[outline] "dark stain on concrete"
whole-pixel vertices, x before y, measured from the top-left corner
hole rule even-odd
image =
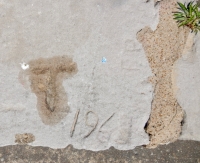
[[[31,85],[32,92],[36,94],[37,98],[37,105],[38,111],[43,123],[49,125],[53,125],[58,123],[66,116],[69,111],[68,101],[67,99],[67,95],[64,88],[62,84],[63,80],[72,76],[77,73],[78,69],[77,68],[77,64],[70,58],[66,56],[55,56],[57,57],[49,58],[40,58],[36,60],[33,60],[28,63],[30,67],[28,71],[29,78]]]
[[[34,147],[26,145],[19,145],[0,147],[0,162],[5,163],[200,163],[200,142],[194,141],[180,141],[180,140],[173,143],[166,145],[159,146],[154,149],[148,149],[141,146],[137,147],[133,150],[122,151],[114,149],[113,147],[107,150],[97,152],[85,150],[80,150],[74,149],[71,145],[63,149],[53,149],[46,147]]]

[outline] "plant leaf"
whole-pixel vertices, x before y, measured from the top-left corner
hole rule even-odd
[[[178,27],[184,26],[188,26],[191,30],[191,32],[195,32],[195,34],[200,31],[200,12],[197,4],[194,4],[194,1],[192,1],[187,4],[179,2],[177,2],[178,6],[178,8],[176,8],[180,11],[173,12],[173,19],[175,19],[177,24],[178,24]]]
[[[183,11],[187,10],[187,9],[184,4],[183,4],[179,2],[177,2],[180,7]]]

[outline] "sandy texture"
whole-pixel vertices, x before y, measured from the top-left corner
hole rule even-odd
[[[151,115],[146,127],[146,131],[150,136],[150,143],[147,147],[155,147],[159,144],[163,144],[175,141],[179,136],[181,132],[181,122],[183,119],[183,111],[178,103],[173,91],[172,82],[172,74],[173,66],[176,60],[181,57],[188,36],[189,30],[188,28],[178,28],[176,23],[173,19],[172,11],[176,11],[176,1],[172,0],[168,1],[167,0],[160,2],[160,18],[159,23],[156,30],[152,31],[149,27],[146,27],[139,32],[137,36],[138,40],[142,43],[151,68],[154,76],[149,79],[154,86],[154,97],[152,103],[152,108]]]

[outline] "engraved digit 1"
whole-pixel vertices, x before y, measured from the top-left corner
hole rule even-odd
[[[93,127],[90,132],[86,135],[85,134],[84,138],[87,138],[95,129],[98,123],[99,119],[97,115],[97,114],[92,111],[88,111],[86,114],[86,119],[85,124],[88,126]],[[88,124],[88,115],[89,113],[93,113],[96,117],[96,123],[94,125]]]
[[[80,110],[81,109],[78,109],[75,115],[73,124],[71,128],[70,135],[72,137],[74,132],[77,121]]]

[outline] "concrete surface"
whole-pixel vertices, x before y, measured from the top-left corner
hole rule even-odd
[[[200,48],[200,34],[195,35],[191,33],[190,33],[186,43],[186,45],[183,50],[182,56],[178,59],[174,65],[174,72],[172,73],[174,77],[173,85],[174,89],[174,94],[175,94],[178,101],[178,102],[184,111],[185,112],[184,119],[182,125],[183,125],[181,134],[180,139],[187,140],[196,140],[200,141],[200,118],[199,120],[200,112],[200,102],[199,104],[200,98],[200,92],[199,88],[200,78],[199,79],[200,73],[200,68],[199,70],[200,60],[199,54]],[[191,1],[189,0],[181,0],[179,1],[183,3],[185,2],[187,3]],[[197,3],[200,4],[200,0],[196,0]]]
[[[70,144],[79,149],[85,149],[97,151],[107,149],[112,146],[118,149],[125,150],[132,149],[140,145],[149,144],[150,135],[150,146],[154,147],[160,144],[164,144],[175,141],[179,137],[181,130],[181,125],[184,124],[181,138],[199,140],[199,133],[200,121],[196,120],[199,116],[199,94],[198,85],[199,68],[198,45],[192,53],[192,57],[181,58],[193,48],[188,40],[189,29],[178,28],[172,16],[176,4],[175,0],[152,1],[128,0],[90,0],[86,1],[72,0],[68,1],[62,0],[55,3],[50,0],[14,0],[0,0],[0,51],[0,124],[0,146],[28,143],[33,146],[44,146],[54,148],[64,148]],[[185,123],[183,123],[183,109],[186,113]],[[177,69],[175,76],[171,77],[173,69]],[[148,120],[147,126],[145,134],[144,126]],[[195,37],[197,44],[200,38]]]
[[[74,149],[71,145],[63,149],[53,149],[45,147],[35,147],[24,145],[16,145],[12,146],[0,147],[0,162],[3,163],[200,163],[200,142],[192,141],[179,141],[166,145],[162,145],[155,149],[147,149],[141,146],[134,149],[135,150],[120,151],[112,147],[108,150],[95,152],[86,150],[80,150]]]
[[[12,145],[16,142],[15,137],[20,134],[26,136],[22,142],[27,142],[27,134],[32,134],[36,140],[29,142],[34,146],[46,146],[54,148],[63,148],[70,144],[77,148],[81,148],[93,150],[100,150],[107,149],[111,146],[120,149],[132,149],[139,145],[148,144],[149,140],[148,135],[143,131],[150,114],[153,89],[152,85],[148,83],[148,79],[152,74],[142,46],[136,39],[136,33],[145,26],[149,26],[155,29],[158,22],[158,6],[156,9],[153,2],[125,0],[110,1],[102,0],[91,0],[87,1],[71,0],[70,1],[60,0],[55,3],[50,0],[45,0],[41,1],[37,0],[32,1],[22,0],[0,0],[0,28],[1,36],[0,41],[2,46],[0,48],[0,113],[0,121],[1,125],[0,130],[0,146]],[[75,114],[79,108],[80,111],[72,138],[70,133],[74,120]],[[64,66],[72,64],[77,65],[77,72],[72,76],[69,70]],[[29,69],[22,69],[20,64],[24,63],[29,64]],[[107,60],[106,64],[102,62],[104,56]],[[68,58],[66,61],[61,57]]]
[[[184,54],[183,55],[176,63],[174,67],[175,68],[176,78],[176,88],[177,86],[176,95],[179,102],[179,103],[185,112],[185,116],[183,125],[182,132],[180,139],[189,140],[196,140],[200,141],[200,118],[199,120],[200,112],[200,102],[199,104],[200,98],[200,77],[199,79],[200,73],[200,59],[199,55],[200,47],[200,35],[195,36],[192,34],[190,34],[190,38],[188,41],[188,47],[184,50]]]
[[[200,36],[199,34],[195,35],[191,33],[190,34],[185,47],[183,51],[183,55],[178,59],[174,66],[174,72],[175,80],[174,82],[175,90],[174,94],[176,94],[176,97],[180,105],[185,112],[184,120],[183,122],[182,133],[180,137],[180,139],[187,140],[196,140],[200,141],[200,122],[199,118],[200,112],[199,106],[200,108],[199,101],[200,94],[199,85],[199,77],[200,73],[199,68],[200,57],[199,59],[200,43]],[[184,2],[188,3],[190,1],[188,0],[183,0],[180,2]],[[195,2],[199,4],[199,0]]]

